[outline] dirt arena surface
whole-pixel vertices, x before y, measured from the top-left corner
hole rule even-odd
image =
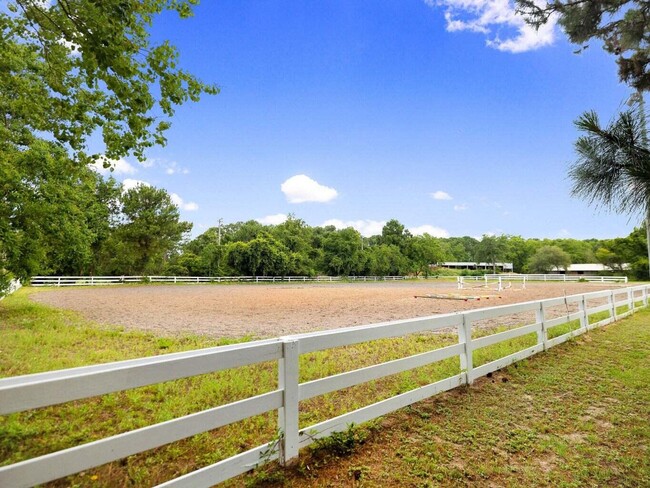
[[[237,337],[248,336],[262,338],[366,324],[488,307],[614,288],[621,285],[604,285],[589,283],[528,283],[524,291],[519,283],[503,291],[480,289],[456,290],[456,282],[426,282],[345,284],[207,285],[154,285],[75,288],[45,288],[32,296],[33,301],[80,312],[87,318],[103,324],[153,332],[161,336],[195,334],[217,337]],[[414,298],[426,294],[454,296],[482,297],[478,300]]]

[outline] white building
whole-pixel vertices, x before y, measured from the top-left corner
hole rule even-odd
[[[436,265],[438,267],[449,269],[483,270],[493,270],[496,265],[497,271],[504,272],[513,272],[513,263],[495,263],[495,266],[491,263],[479,262],[481,263],[473,262],[443,262]]]

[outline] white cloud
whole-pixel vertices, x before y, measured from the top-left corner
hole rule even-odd
[[[571,232],[569,230],[565,229],[560,229],[557,234],[557,237],[560,238],[568,238],[571,236]]]
[[[421,235],[428,234],[433,237],[437,237],[444,238],[449,237],[449,233],[447,230],[427,224],[419,226],[409,228],[409,230],[412,234],[417,236]]]
[[[187,174],[189,173],[189,169],[185,168],[179,166],[177,162],[173,161],[169,161],[169,162],[162,163],[166,166],[165,171],[166,175],[182,174]]]
[[[195,211],[199,209],[198,204],[191,202],[185,202],[179,195],[175,193],[170,193],[170,197],[172,201],[179,209],[187,211]]]
[[[537,29],[525,23],[524,18],[516,13],[513,3],[509,0],[424,0],[427,4],[433,7],[438,6],[445,8],[446,29],[450,32],[467,31],[485,34],[488,38],[485,43],[490,47],[506,52],[517,53],[534,50],[552,44],[555,39],[555,31],[556,17],[551,17],[548,22]]]
[[[281,190],[285,195],[287,199],[290,203],[319,202],[322,203],[331,201],[338,196],[338,192],[333,188],[322,185],[305,175],[296,175],[286,180],[281,186]]]
[[[146,168],[150,168],[154,166],[156,163],[156,159],[150,158],[147,159],[143,161],[139,161],[139,163],[142,167]]]
[[[141,185],[144,186],[151,186],[149,183],[144,181],[127,178],[122,181],[122,187],[124,192],[125,192],[136,187]]]
[[[111,173],[110,168],[104,168],[104,163],[107,162],[110,164],[113,169],[112,173],[117,175],[124,174],[134,174],[138,171],[130,163],[123,159],[115,160],[109,159],[104,156],[100,156],[95,162],[90,165],[92,169],[104,175]]]
[[[338,229],[342,229],[351,227],[357,230],[362,236],[367,237],[375,235],[380,235],[384,226],[387,221],[379,221],[364,219],[366,220],[355,220],[345,221],[338,219],[329,219],[322,224],[322,226],[327,226],[331,225]]]
[[[255,220],[264,225],[277,225],[281,224],[286,221],[288,216],[285,214],[280,213],[280,214],[269,215]]]
[[[454,205],[453,209],[456,211],[464,211],[468,209],[468,205],[466,204],[456,204],[458,205]]]
[[[438,200],[452,200],[452,197],[446,192],[439,190],[430,194],[433,199]]]

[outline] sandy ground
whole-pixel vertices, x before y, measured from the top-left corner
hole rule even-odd
[[[81,312],[85,317],[103,324],[123,326],[127,328],[150,331],[160,335],[197,334],[215,337],[234,337],[249,336],[260,338],[396,320],[541,299],[611,288],[616,285],[603,285],[587,283],[531,283],[523,291],[520,284],[514,284],[512,288],[500,291],[481,289],[457,290],[455,283],[431,282],[411,283],[319,284],[291,285],[182,285],[44,289],[31,297],[38,302]],[[414,298],[429,294],[451,296],[482,297],[466,301],[446,298]],[[511,321],[521,323],[522,316],[517,316]]]

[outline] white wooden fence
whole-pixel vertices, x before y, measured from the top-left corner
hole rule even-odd
[[[31,286],[78,286],[111,285],[148,282],[153,283],[184,283],[188,284],[211,283],[264,283],[287,282],[335,282],[344,280],[364,282],[381,281],[399,281],[409,278],[402,276],[351,276],[347,277],[331,276],[318,276],[314,277],[304,276],[239,276],[225,277],[173,276],[34,276],[30,282]]]
[[[7,289],[5,293],[4,294],[0,294],[0,300],[13,293],[22,287],[22,283],[18,280],[11,280]]]
[[[480,276],[459,276],[457,279],[458,289],[468,288],[481,286],[490,287],[500,290],[504,288],[504,283],[520,282],[524,289],[526,283],[531,281],[554,282],[577,282],[582,281],[602,283],[628,283],[627,276],[565,275],[567,274],[487,274]]]
[[[556,345],[596,327],[610,323],[648,305],[648,285],[557,298],[434,316],[325,331],[78,368],[0,379],[0,415],[18,412],[192,376],[269,361],[279,361],[278,389],[232,403],[13,464],[0,468],[0,486],[5,488],[37,485],[267,412],[277,410],[281,438],[159,485],[166,487],[208,487],[238,475],[268,461],[279,459],[284,462],[298,456],[299,449],[335,432],[346,430],[351,423],[362,423],[458,386],[471,383],[477,378]],[[457,329],[459,343],[407,357],[307,382],[299,383],[299,358],[302,354],[370,341],[438,330],[444,328]],[[454,357],[459,359],[460,373],[302,429],[298,425],[300,401]],[[473,363],[473,351],[534,332],[537,338],[535,345],[476,367]],[[473,336],[473,325],[478,321],[499,319],[514,314],[523,314],[535,317],[522,326],[480,337]],[[548,330],[571,321],[579,321],[579,328],[550,339]],[[559,305],[563,311],[559,317],[554,311]],[[597,312],[607,317],[593,317]]]

